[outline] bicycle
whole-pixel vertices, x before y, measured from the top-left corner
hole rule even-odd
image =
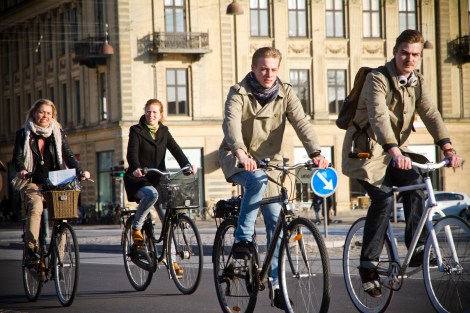
[[[459,217],[453,216],[445,216],[443,212],[437,208],[430,173],[439,169],[446,165],[448,161],[443,161],[437,164],[433,163],[422,164],[413,162],[412,165],[424,170],[424,183],[420,184],[393,188],[394,192],[425,189],[428,194],[428,201],[405,258],[401,266],[396,240],[391,223],[389,222],[386,236],[378,267],[379,276],[382,287],[382,296],[374,299],[364,292],[358,270],[360,263],[360,256],[365,218],[361,218],[352,225],[346,238],[343,254],[343,272],[348,293],[356,308],[362,312],[384,312],[390,303],[394,292],[399,290],[402,286],[404,278],[413,275],[421,269],[419,268],[407,272],[408,265],[415,249],[419,238],[424,227],[430,232],[426,242],[422,268],[426,292],[436,312],[467,312],[470,308],[470,300],[468,296],[470,292],[470,225]],[[442,217],[434,225],[432,218],[435,212]]]
[[[44,283],[53,280],[55,285],[57,295],[60,302],[65,307],[69,306],[73,303],[76,293],[78,285],[80,264],[79,255],[79,247],[76,235],[73,227],[69,224],[69,220],[78,218],[78,199],[80,192],[81,186],[77,178],[66,186],[57,188],[73,188],[73,190],[54,189],[42,190],[46,200],[47,206],[44,206],[41,218],[38,242],[37,253],[39,257],[37,261],[31,262],[27,257],[27,250],[26,245],[23,250],[22,269],[23,283],[26,295],[29,301],[36,301],[40,295]],[[46,242],[49,235],[49,215],[53,221],[52,230],[49,244]],[[26,221],[23,222],[23,242],[26,229]],[[94,180],[86,179],[92,182]]]
[[[285,159],[282,165],[269,164],[269,158],[259,164],[260,171],[276,170],[280,172],[279,178],[280,192],[278,196],[263,198],[260,204],[280,203],[282,207],[274,233],[262,266],[260,260],[255,234],[253,238],[254,249],[252,258],[248,260],[232,259],[232,251],[239,212],[241,197],[231,199],[223,202],[219,201],[214,216],[222,219],[215,236],[213,249],[214,279],[218,300],[224,313],[239,312],[253,312],[256,304],[258,292],[264,290],[269,270],[278,239],[282,238],[279,250],[279,277],[280,287],[286,307],[286,312],[326,312],[329,306],[330,298],[330,283],[328,254],[323,240],[318,230],[311,220],[301,217],[296,217],[292,209],[296,206],[292,201],[294,193],[289,194],[285,184],[286,179],[292,175],[297,178],[291,171],[300,168],[312,169],[313,165],[311,161],[290,166],[285,163],[289,160]],[[270,298],[274,300],[273,289],[269,281]]]
[[[200,207],[197,205],[191,205],[191,198],[178,199],[184,192],[180,185],[171,184],[172,177],[191,169],[189,165],[175,172],[163,172],[154,168],[143,169],[144,173],[155,172],[168,178],[169,183],[161,186],[162,191],[161,196],[167,196],[168,200],[165,214],[162,223],[162,229],[158,239],[156,239],[150,213],[146,218],[141,231],[144,239],[144,254],[139,253],[133,248],[132,231],[132,226],[136,210],[124,210],[120,213],[124,223],[121,242],[123,249],[123,257],[126,273],[131,284],[138,292],[146,289],[152,280],[153,274],[158,268],[161,263],[167,268],[169,279],[173,279],[177,288],[184,294],[192,294],[197,288],[201,278],[203,263],[203,248],[199,232],[194,221],[185,214],[187,210]],[[157,244],[163,242],[162,252],[158,254]]]

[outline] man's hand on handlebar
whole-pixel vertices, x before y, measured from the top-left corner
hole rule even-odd
[[[321,155],[319,155],[317,156],[312,158],[312,162],[320,169],[324,169],[328,167],[330,164],[330,162],[325,158]]]
[[[239,167],[243,167],[244,170],[248,171],[252,171],[257,169],[257,162],[253,159],[248,156],[243,149],[238,149],[235,154],[241,166]]]

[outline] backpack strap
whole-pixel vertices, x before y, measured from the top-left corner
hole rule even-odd
[[[386,96],[386,101],[387,105],[390,104],[393,94],[393,86],[394,86],[392,78],[389,74],[388,71],[385,66],[379,66],[379,67],[375,69],[382,74],[387,78],[389,85],[389,87]]]

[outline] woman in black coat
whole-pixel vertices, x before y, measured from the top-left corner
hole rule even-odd
[[[149,168],[156,168],[162,171],[166,171],[165,160],[166,149],[168,149],[181,167],[188,165],[189,161],[170,133],[168,127],[162,124],[163,112],[163,107],[161,102],[156,99],[149,99],[144,107],[145,113],[140,119],[138,124],[134,125],[130,128],[127,156],[129,167],[124,176],[124,183],[127,195],[129,201],[139,202],[133,224],[133,229],[132,236],[134,244],[137,249],[143,246],[143,239],[141,231],[143,223],[151,208],[158,201],[158,192],[155,187],[159,184],[160,178],[159,174],[153,173],[143,174],[142,169],[146,167]],[[160,207],[156,208],[161,219],[164,216],[162,210]],[[192,166],[192,173],[196,173],[196,167]]]

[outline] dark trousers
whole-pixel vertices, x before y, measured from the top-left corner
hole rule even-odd
[[[377,266],[380,255],[383,248],[384,240],[394,201],[392,187],[395,186],[400,187],[415,184],[419,184],[424,182],[423,177],[417,169],[413,168],[410,170],[402,170],[389,166],[387,169],[384,181],[380,188],[374,186],[365,181],[357,180],[366,190],[371,200],[371,204],[368,211],[364,228],[363,244],[361,254],[361,266],[370,268]],[[423,190],[410,191],[402,192],[404,212],[406,221],[405,236],[405,243],[408,249],[414,234],[418,227],[419,221],[423,211],[425,202],[425,196]],[[417,244],[417,252],[423,249],[425,241],[427,237],[427,230],[424,229]]]

